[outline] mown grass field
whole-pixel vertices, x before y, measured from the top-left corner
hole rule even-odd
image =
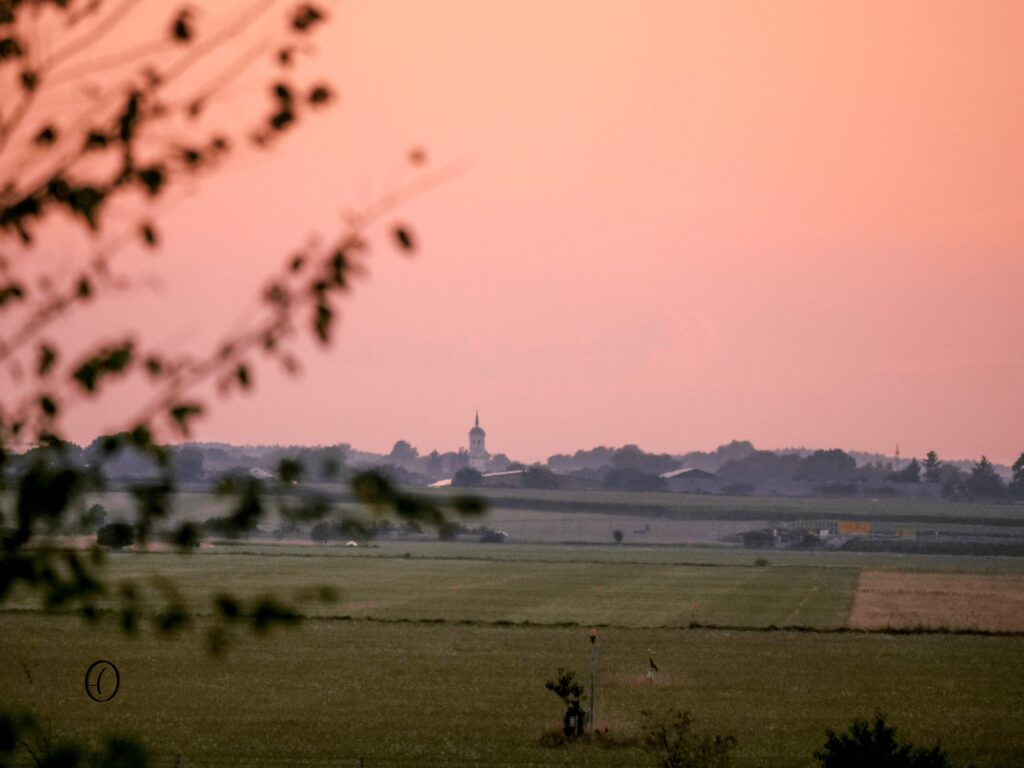
[[[309,606],[316,619],[259,638],[240,633],[226,660],[210,659],[198,631],[176,640],[124,637],[111,626],[88,627],[75,617],[38,613],[23,601],[0,613],[0,699],[8,706],[31,706],[60,728],[84,736],[115,731],[143,734],[163,765],[354,765],[363,756],[367,766],[514,765],[643,766],[650,759],[632,749],[579,745],[561,749],[540,746],[540,735],[558,725],[559,703],[542,685],[562,665],[587,676],[590,626],[599,624],[599,723],[617,738],[633,734],[643,709],[690,708],[703,728],[739,738],[736,766],[810,766],[827,727],[842,727],[881,708],[906,736],[928,743],[940,738],[958,760],[983,766],[1024,764],[1024,636],[836,632],[847,623],[859,576],[867,567],[962,572],[974,558],[768,552],[769,566],[754,566],[755,552],[673,547],[502,545],[394,541],[378,549],[240,546],[188,554],[118,554],[108,560],[114,581],[169,579],[192,608],[209,611],[207,597],[226,587],[246,597],[270,593],[289,599],[310,586],[331,585],[341,590],[339,603]],[[85,698],[82,676],[89,662],[109,658],[121,669],[124,687],[114,701],[100,705]],[[976,562],[992,573],[1019,573],[1019,558]],[[649,655],[662,670],[653,683],[645,679]],[[772,625],[816,628],[813,632],[765,631]],[[689,629],[690,621],[748,629]]]

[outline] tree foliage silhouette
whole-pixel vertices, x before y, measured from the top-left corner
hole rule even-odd
[[[141,337],[133,317],[111,338],[89,338],[89,315],[106,297],[135,285],[120,261],[133,245],[155,249],[163,243],[158,222],[172,192],[225,169],[233,156],[272,149],[307,118],[334,100],[334,87],[305,73],[313,60],[315,36],[329,14],[315,3],[252,0],[224,15],[220,4],[186,4],[171,10],[154,38],[116,41],[121,20],[142,0],[0,0],[0,375],[7,380],[0,389],[0,606],[19,584],[32,590],[47,609],[77,610],[89,619],[113,613],[128,632],[147,622],[161,632],[176,632],[192,623],[172,591],[156,595],[166,604],[160,611],[141,611],[143,584],[112,589],[105,576],[103,547],[82,551],[56,545],[47,537],[86,513],[86,494],[105,489],[104,466],[131,452],[149,465],[147,479],[130,485],[135,507],[130,527],[140,546],[162,537],[184,552],[192,551],[203,534],[201,526],[175,516],[170,441],[188,439],[213,400],[251,391],[259,364],[278,365],[293,376],[298,370],[296,344],[305,336],[327,347],[337,327],[338,305],[364,270],[371,247],[370,228],[391,216],[402,202],[434,185],[445,173],[422,171],[423,152],[410,154],[417,180],[348,215],[341,230],[301,244],[268,279],[257,312],[202,353],[171,354]],[[298,482],[311,468],[284,460],[273,479],[230,478],[216,489],[231,504],[219,534],[250,532],[272,508],[288,523],[344,516],[327,497],[304,489]],[[480,513],[480,501],[462,496],[444,505],[406,493],[380,475],[368,471],[351,478],[351,494],[371,513],[441,528],[453,515]],[[117,431],[99,440],[88,461],[63,437],[66,414],[139,380],[146,385],[141,400],[118,399]],[[245,624],[255,629],[294,620],[299,611],[267,596],[245,602],[221,594],[210,597],[217,619],[208,630],[211,650],[223,650],[229,628]],[[36,256],[54,221],[80,234],[72,268],[47,271]],[[228,84],[256,97],[255,114],[217,118],[215,109]],[[74,315],[86,352],[72,355],[53,333],[56,321]],[[415,249],[415,238],[407,223],[390,222],[391,241],[404,253]],[[338,469],[324,466],[312,474],[332,476]],[[241,45],[258,28],[257,43]]]

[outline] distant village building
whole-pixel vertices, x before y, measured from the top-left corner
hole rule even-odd
[[[487,470],[488,455],[485,448],[485,442],[486,432],[480,427],[479,418],[479,414],[477,410],[474,427],[469,432],[469,466],[474,469],[482,473]]]

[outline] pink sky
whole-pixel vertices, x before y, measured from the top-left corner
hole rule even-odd
[[[384,241],[374,254],[371,275],[346,306],[340,334],[330,353],[304,352],[305,374],[296,382],[262,370],[255,397],[221,403],[200,428],[201,439],[251,443],[348,443],[384,452],[400,437],[424,450],[462,447],[477,406],[492,450],[530,461],[599,444],[636,443],[649,450],[680,452],[747,438],[760,447],[832,447],[947,456],[1012,462],[1024,449],[1024,359],[1020,339],[1024,285],[1024,4],[1016,2],[613,2],[393,2],[352,0],[340,4],[319,39],[318,68],[337,84],[341,102],[265,156],[249,156],[203,185],[163,220],[167,244],[156,257],[138,254],[140,268],[164,277],[165,289],[113,300],[93,321],[100,330],[151,313],[144,337],[179,345],[233,321],[270,271],[309,231],[335,228],[341,207],[362,205],[393,184],[409,146],[424,145],[433,163],[466,163],[466,173],[403,210],[421,245],[415,260],[403,259]],[[106,406],[78,414],[68,426],[83,441],[112,425]]]

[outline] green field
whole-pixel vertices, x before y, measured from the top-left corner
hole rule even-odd
[[[210,660],[195,637],[176,641],[152,639],[127,640],[112,630],[83,630],[74,618],[0,614],[3,643],[0,689],[9,705],[32,704],[69,732],[83,736],[114,731],[142,734],[165,766],[183,754],[182,765],[353,765],[363,756],[367,766],[496,765],[647,765],[647,757],[633,751],[578,745],[563,750],[539,746],[540,735],[558,725],[559,704],[542,686],[560,665],[586,671],[589,647],[585,630],[568,628],[393,624],[320,620],[261,639],[243,637],[225,661]],[[617,735],[633,732],[641,710],[680,706],[692,709],[706,729],[738,736],[737,766],[807,766],[828,728],[883,709],[908,737],[930,742],[940,736],[956,758],[983,766],[1024,762],[1021,685],[1024,680],[1024,638],[1012,638],[610,629],[600,631],[598,725]],[[123,689],[113,701],[99,706],[86,698],[82,689],[82,670],[96,658],[112,658],[122,671]],[[654,685],[644,678],[649,653],[656,657],[662,673]],[[34,677],[30,686],[14,660],[27,664]]]
[[[0,613],[0,698],[9,706],[32,707],[71,736],[119,731],[143,735],[163,764],[226,765],[355,765],[359,756],[374,765],[646,765],[649,758],[631,748],[579,744],[565,749],[540,746],[540,736],[558,725],[559,703],[542,685],[560,665],[587,672],[589,626],[600,625],[598,724],[620,738],[634,733],[642,709],[689,707],[707,729],[739,738],[736,766],[809,766],[828,726],[838,727],[881,708],[909,738],[943,742],[957,759],[984,767],[1024,763],[1024,636],[842,632],[861,568],[900,568],[909,561],[923,570],[962,570],[972,559],[770,552],[768,566],[756,567],[751,552],[699,548],[480,545],[432,542],[394,542],[375,550],[309,546],[216,548],[193,555],[122,554],[109,557],[112,577],[150,584],[159,576],[174,582],[191,608],[208,612],[208,596],[226,587],[246,597],[270,593],[290,599],[309,586],[331,585],[341,590],[340,602],[313,607],[314,619],[259,639],[242,633],[225,660],[209,659],[198,631],[177,640],[123,637],[110,625],[87,627],[77,617],[38,613],[24,597]],[[83,669],[96,658],[111,658],[123,672],[124,689],[113,702],[99,706],[84,697]],[[1016,558],[985,562],[991,570],[1019,572]],[[662,670],[654,683],[645,678],[649,654]],[[809,627],[815,631],[766,631],[772,625]],[[689,629],[690,621],[738,629]]]
[[[926,744],[941,739],[958,763],[986,768],[1024,764],[1024,634],[859,632],[846,629],[860,574],[866,570],[1011,575],[1024,573],[1024,558],[809,551],[759,551],[708,545],[709,532],[737,522],[751,527],[774,520],[826,517],[893,521],[930,515],[951,525],[990,526],[1011,533],[1021,521],[1021,508],[898,500],[870,506],[845,500],[711,498],[669,494],[571,494],[501,490],[483,524],[510,530],[510,543],[440,542],[429,537],[385,538],[369,546],[311,545],[303,535],[292,542],[220,542],[189,556],[163,552],[110,554],[106,566],[113,582],[130,581],[145,587],[151,609],[158,607],[159,582],[173,582],[197,624],[180,639],[123,636],[111,620],[89,627],[76,617],[42,612],[33,596],[19,592],[0,610],[0,702],[36,711],[57,735],[86,738],[118,731],[144,737],[162,766],[327,765],[404,766],[644,766],[651,760],[633,747],[583,743],[561,748],[541,746],[542,735],[559,727],[560,704],[542,685],[562,666],[587,676],[590,627],[599,627],[598,725],[619,741],[634,735],[643,710],[678,706],[692,710],[702,728],[738,738],[735,766],[810,766],[827,727],[839,728],[882,709],[905,736]],[[323,585],[336,589],[339,601],[303,603],[309,621],[259,637],[240,631],[226,659],[208,656],[201,629],[218,591],[295,600]],[[113,660],[121,670],[124,687],[113,702],[97,705],[84,695],[82,674],[98,657]],[[207,494],[179,494],[178,511],[197,521],[223,512],[222,502]],[[127,494],[105,494],[101,500],[115,517],[130,510]],[[645,678],[651,655],[662,669],[654,681]],[[622,526],[626,543],[610,544],[610,530]],[[593,510],[556,507],[586,500]]]

